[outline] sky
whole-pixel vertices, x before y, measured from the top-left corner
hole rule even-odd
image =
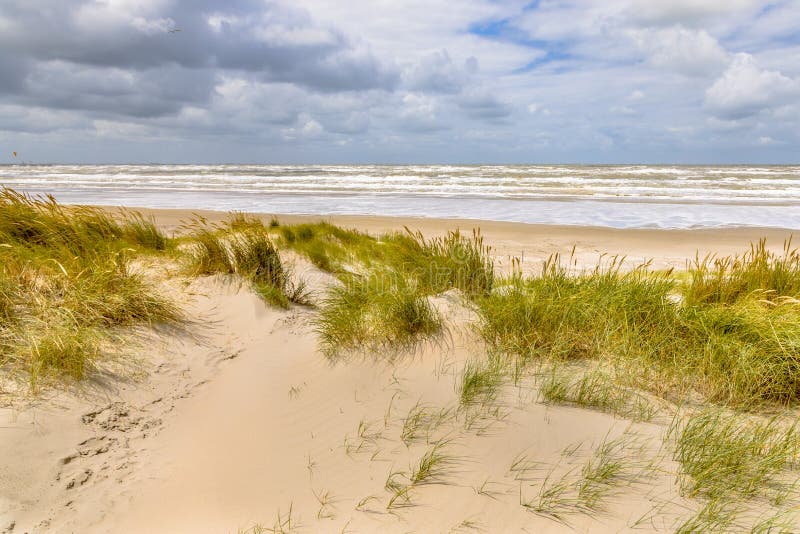
[[[0,162],[138,163],[796,163],[800,159],[800,0],[579,0],[575,1],[441,0],[0,0]]]

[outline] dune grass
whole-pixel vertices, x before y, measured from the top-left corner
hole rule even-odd
[[[528,495],[520,484],[519,504],[533,513],[551,518],[566,524],[567,517],[574,513],[582,513],[592,515],[605,511],[623,487],[630,487],[641,483],[652,475],[652,466],[640,457],[643,444],[638,442],[633,435],[624,434],[616,439],[605,438],[593,451],[591,457],[582,464],[579,470],[574,467],[565,468],[559,465],[552,466],[538,485],[538,492]],[[541,465],[526,466],[526,471],[541,471]],[[525,476],[515,478],[521,481],[532,481],[536,479]],[[572,456],[580,445],[576,445],[567,455]]]
[[[615,259],[590,271],[571,274],[555,256],[548,261],[540,275],[526,278],[516,275],[503,280],[499,290],[477,300],[480,316],[478,330],[491,348],[513,355],[523,361],[548,359],[561,361],[590,359],[608,363],[620,379],[663,396],[674,397],[695,393],[708,400],[743,406],[755,406],[766,403],[784,404],[797,401],[800,396],[800,302],[790,296],[772,296],[768,301],[763,298],[764,293],[787,288],[787,260],[771,257],[766,266],[757,268],[739,260],[738,272],[757,272],[760,280],[778,280],[782,282],[746,294],[739,292],[736,300],[728,302],[700,302],[698,296],[682,297],[693,292],[708,294],[697,290],[698,280],[711,276],[690,267],[690,282],[682,287],[669,272],[651,272],[644,266],[623,273]],[[732,293],[720,288],[726,284],[742,285],[734,279],[724,278],[717,282],[717,293]],[[757,253],[747,261],[764,263],[763,255]],[[800,269],[791,275],[800,279]],[[764,271],[778,273],[769,278]]]
[[[459,289],[468,295],[482,295],[491,290],[494,282],[494,266],[489,254],[490,250],[484,243],[479,231],[474,229],[471,237],[466,237],[457,230],[449,232],[443,236],[426,239],[421,232],[413,232],[406,228],[404,233],[395,233],[384,236],[381,241],[384,245],[380,256],[383,262],[415,278],[426,293],[435,294],[452,289]]]
[[[728,257],[708,256],[702,259],[697,258],[689,265],[690,281],[682,294],[689,305],[717,304],[734,304],[739,301],[753,296],[765,300],[773,300],[777,298],[800,298],[800,252],[792,246],[791,239],[784,243],[783,255],[774,254],[766,248],[766,240],[751,244],[750,250],[744,254]]]
[[[0,193],[0,346],[0,366],[25,373],[32,389],[36,390],[42,379],[57,378],[83,379],[102,357],[112,355],[116,327],[175,321],[179,315],[178,308],[146,281],[143,274],[134,271],[130,262],[139,254],[157,254],[172,248],[172,242],[161,233],[151,221],[136,213],[124,213],[115,218],[95,208],[61,206],[51,197],[30,197],[5,188]]]
[[[466,364],[462,372],[458,386],[460,406],[488,405],[497,399],[500,389],[506,377],[503,362],[496,356],[483,361],[471,361]]]
[[[564,404],[596,409],[636,421],[651,421],[657,412],[657,408],[639,392],[622,386],[612,374],[600,368],[584,372],[559,368],[554,365],[539,384],[539,393],[544,403]]]
[[[800,434],[795,417],[774,416],[766,417],[734,413],[713,407],[708,407],[702,410],[676,416],[664,438],[673,444],[673,457],[679,463],[678,481],[681,492],[688,497],[700,499],[703,504],[698,511],[683,521],[677,528],[677,532],[727,532],[731,531],[770,532],[794,532],[796,525],[796,511],[800,501],[798,468],[800,460]]]
[[[768,419],[746,418],[716,409],[708,409],[682,418],[676,418],[671,428],[671,434],[676,438],[675,459],[681,464],[681,488],[689,496],[703,496],[711,499],[733,495],[749,498],[760,496],[779,501],[785,490],[796,482],[797,476],[790,473],[800,465],[800,432],[795,424],[787,425],[783,418],[773,417]]]
[[[290,302],[306,305],[312,304],[304,282],[293,282],[289,269],[283,263],[276,247],[265,226],[257,219],[234,213],[225,225],[212,226],[200,218],[189,225],[191,232],[188,237],[189,249],[189,270],[193,275],[228,274],[235,274],[248,281],[256,292],[268,303],[281,308],[288,308]]]
[[[316,323],[324,353],[334,355],[341,350],[377,350],[383,347],[401,347],[408,346],[423,338],[430,338],[441,330],[442,320],[439,314],[426,298],[421,295],[413,280],[408,280],[394,273],[373,272],[363,276],[352,276],[341,286],[332,287],[321,304]]]
[[[442,424],[451,419],[454,415],[454,411],[450,408],[446,408],[436,409],[431,406],[425,405],[417,402],[409,411],[405,418],[403,418],[403,423],[400,438],[408,448],[415,442],[424,441],[430,444],[433,436]]]
[[[457,458],[451,455],[447,450],[450,442],[446,440],[439,440],[431,445],[422,455],[415,464],[411,465],[409,471],[394,471],[389,474],[384,487],[391,495],[386,507],[388,509],[413,505],[412,494],[415,489],[425,485],[446,484],[448,475],[457,462]]]
[[[282,225],[276,220],[270,223],[270,227],[280,238],[283,245],[307,257],[312,263],[323,271],[337,273],[342,271],[349,262],[356,261],[355,258],[367,256],[370,249],[376,240],[367,234],[354,230],[342,228],[326,222],[308,223],[289,225]]]
[[[493,262],[479,232],[474,230],[471,237],[464,236],[457,230],[449,232],[444,236],[427,239],[419,232],[413,232],[407,228],[402,232],[394,232],[376,237],[356,230],[342,228],[326,222],[280,225],[277,221],[274,228],[284,244],[307,257],[318,267],[326,271],[336,273],[349,270],[393,270],[415,280],[421,292],[428,294],[436,294],[452,288],[460,289],[469,294],[482,294],[490,290],[494,281]]]
[[[332,288],[322,304],[317,324],[325,353],[334,354],[338,351],[369,350],[387,346],[408,347],[422,339],[429,338],[441,330],[441,317],[426,298],[451,289],[459,289],[469,296],[481,295],[489,291],[494,280],[493,265],[479,233],[475,232],[470,239],[456,231],[439,238],[427,240],[420,234],[410,232],[389,234],[376,238],[356,231],[342,229],[328,223],[316,223],[278,227],[284,243],[306,256],[318,267],[335,273],[343,285]]]

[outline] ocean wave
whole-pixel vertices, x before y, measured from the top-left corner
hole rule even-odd
[[[575,221],[594,224],[678,227],[774,223],[784,227],[799,227],[800,208],[800,166],[784,166],[528,165],[207,165],[137,165],[61,165],[0,167],[0,184],[25,191],[50,194],[77,202],[103,204],[127,203],[156,207],[180,199],[179,206],[210,207],[217,209],[269,209],[280,212],[306,205],[315,213],[380,213],[380,209],[395,210],[398,203],[409,204],[407,216],[446,216],[461,213],[461,205],[469,205],[476,216],[500,220],[542,221],[528,211],[535,209],[567,225],[581,222],[566,222],[551,209],[593,201],[604,214],[614,206],[618,214],[594,215],[588,210],[578,210]],[[728,213],[708,218],[705,213],[719,210]],[[674,206],[670,209],[652,211],[653,205]]]

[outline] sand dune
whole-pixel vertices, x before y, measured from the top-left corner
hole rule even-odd
[[[0,532],[237,532],[260,527],[282,531],[299,527],[306,532],[565,532],[673,531],[680,518],[698,506],[678,497],[674,466],[662,449],[665,416],[637,424],[602,412],[541,404],[534,376],[501,388],[495,403],[459,404],[458,384],[465,365],[485,350],[468,327],[470,313],[455,290],[432,299],[447,318],[446,334],[412,351],[333,362],[319,353],[311,319],[315,311],[297,305],[286,311],[269,308],[246,287],[222,277],[205,277],[186,284],[172,283],[169,288],[185,308],[189,321],[180,330],[148,333],[135,352],[142,356],[141,372],[95,380],[83,390],[11,405],[0,412]],[[721,252],[743,242],[749,231],[698,232],[690,242],[681,234],[659,240],[646,232],[526,228],[490,224],[484,233],[503,255],[519,248],[530,250],[531,269],[538,256],[578,244],[580,257],[595,262],[597,248],[653,257],[667,265],[693,248],[718,246]],[[604,454],[622,466],[616,483],[603,488],[596,506],[581,508],[578,491],[587,491],[585,471],[601,462]],[[320,291],[334,279],[295,257],[295,271]],[[399,221],[375,220],[366,225],[371,231],[395,227]],[[427,472],[419,472],[419,463],[429,452],[439,456]],[[425,230],[435,229],[431,221],[412,221]]]

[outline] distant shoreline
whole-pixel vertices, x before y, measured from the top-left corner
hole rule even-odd
[[[0,173],[0,185],[35,195],[51,194],[62,204],[117,205],[170,209],[190,207],[201,209],[266,213],[471,219],[539,224],[620,228],[712,228],[733,227],[800,228],[800,166],[573,165],[192,165],[117,165],[5,167]]]

